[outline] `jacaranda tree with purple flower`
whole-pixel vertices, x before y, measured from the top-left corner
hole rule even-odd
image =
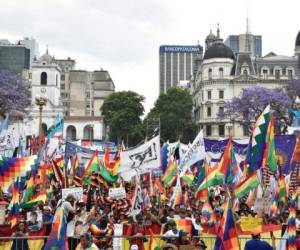
[[[237,122],[249,128],[253,122],[255,122],[266,106],[270,103],[275,119],[275,129],[277,134],[284,133],[285,128],[289,122],[288,113],[288,109],[292,107],[293,103],[292,99],[281,89],[271,89],[255,86],[257,87],[246,88],[242,90],[240,97],[235,97],[229,102],[224,106],[224,112],[217,114],[222,119],[226,118],[232,121]]]
[[[6,71],[0,71],[0,115],[4,116],[6,113],[19,116],[26,113],[26,109],[30,103],[29,100],[29,87],[28,82],[24,80],[18,75],[12,72]]]

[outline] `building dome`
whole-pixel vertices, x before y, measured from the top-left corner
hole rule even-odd
[[[235,58],[233,51],[227,46],[224,44],[220,42],[216,43],[215,43],[210,47],[208,48],[204,55],[204,61],[205,59],[220,58],[229,58],[234,60]]]
[[[295,46],[300,46],[300,31],[299,31],[297,36]]]
[[[54,58],[55,57],[53,57],[48,53],[48,49],[46,52],[46,53],[39,58],[39,61],[44,62],[48,63],[46,64],[51,64],[53,62]]]
[[[209,35],[207,35],[206,40],[215,40],[216,38],[216,37],[212,32],[212,31],[211,29]]]

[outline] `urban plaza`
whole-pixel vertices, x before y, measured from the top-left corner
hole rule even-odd
[[[245,250],[300,250],[300,26],[299,18],[300,1],[290,0],[278,5],[275,1],[253,0],[204,1],[112,0],[52,0],[36,1],[0,0],[0,250]]]

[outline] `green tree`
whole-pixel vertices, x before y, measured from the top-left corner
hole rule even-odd
[[[144,136],[142,124],[141,117],[144,113],[144,109],[143,104],[145,98],[142,96],[132,91],[120,91],[112,94],[105,100],[101,108],[102,113],[104,117],[106,123],[109,127],[110,131],[109,135],[111,140],[117,141],[119,144],[122,140],[126,143],[129,142],[129,146],[134,145],[140,141]]]
[[[194,132],[194,126],[192,120],[192,104],[193,106],[192,98],[188,91],[180,88],[175,87],[168,90],[166,94],[161,94],[156,101],[153,109],[149,113],[145,119],[145,124],[147,121],[147,119],[156,118],[160,118],[160,133],[162,140],[167,141],[165,140],[175,141],[179,139],[186,143],[193,140]]]

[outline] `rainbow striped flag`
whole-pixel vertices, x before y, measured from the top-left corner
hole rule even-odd
[[[248,194],[251,190],[255,189],[260,183],[259,179],[256,172],[254,172],[249,176],[242,182],[234,187],[234,193],[236,197],[240,199],[241,198]]]
[[[12,191],[12,197],[11,202],[9,206],[10,207],[8,215],[8,219],[11,224],[11,228],[13,228],[17,223],[17,221],[20,216],[19,211],[20,193],[19,187],[18,185],[18,181],[16,181],[13,186]]]
[[[41,202],[45,203],[47,199],[47,191],[44,189],[36,195],[32,197],[31,198],[29,201],[25,202],[24,201],[21,205],[20,203],[20,208],[26,208],[30,209],[34,208],[37,204]]]
[[[232,143],[232,139],[229,139],[220,162],[213,169],[209,169],[209,166],[206,165],[205,169],[206,173],[206,177],[198,187],[197,191],[213,186],[225,184],[233,184],[235,180],[235,165],[237,165],[236,161],[235,161]]]
[[[192,231],[192,221],[190,219],[186,219],[176,218],[174,219],[177,226],[178,230],[183,230],[189,233],[190,235]]]
[[[100,166],[98,156],[98,151],[96,150],[88,163],[81,178],[84,180],[84,178],[87,177],[93,173],[93,172],[98,173],[100,172]],[[86,181],[85,184],[88,184],[89,180],[85,180]]]
[[[53,220],[52,229],[49,235],[44,249],[47,250],[68,250],[68,244],[66,231],[67,229],[67,220],[62,207],[58,207],[57,209]]]
[[[181,205],[183,202],[183,195],[182,191],[181,184],[179,177],[178,177],[176,185],[174,189],[174,190],[173,194],[171,198],[171,201],[173,201],[173,207],[175,207],[177,205]]]
[[[270,119],[267,131],[265,143],[265,147],[263,155],[262,166],[268,166],[272,172],[275,172],[277,168],[277,163],[275,147],[274,134],[274,120],[272,116],[270,114]]]
[[[288,227],[287,229],[288,233],[287,246],[287,250],[295,250],[297,249],[296,242],[296,222],[297,204],[297,195],[293,193],[292,198],[290,204],[290,211],[288,219]]]
[[[213,210],[211,205],[209,201],[207,199],[203,205],[201,213],[202,215],[203,216],[207,218],[209,220],[212,214],[213,214]]]
[[[29,201],[32,196],[34,193],[34,188],[35,184],[34,180],[34,176],[33,172],[31,172],[30,177],[27,181],[26,184],[26,188],[23,193],[23,196],[22,201],[25,202]]]
[[[223,215],[217,230],[217,235],[215,243],[214,250],[239,250],[239,244],[237,232],[235,226],[234,218],[231,205],[229,201],[227,201],[225,205],[225,207]]]
[[[173,184],[176,179],[177,175],[177,165],[176,161],[171,161],[173,162],[170,162],[165,173],[162,178],[162,180],[165,186],[169,187]]]
[[[29,156],[21,158],[3,158],[0,162],[0,184],[2,188],[2,189],[6,189],[11,185],[13,184],[14,180],[15,180],[19,177],[26,177],[30,171],[36,168],[37,158],[36,154],[32,156]]]
[[[191,186],[193,185],[194,179],[195,177],[193,173],[187,173],[189,172],[185,173],[184,177],[183,175],[182,178],[183,180],[186,185]]]
[[[266,143],[267,131],[269,126],[270,118],[270,105],[268,105],[264,110],[257,120],[256,122],[250,138],[250,141],[246,160],[249,165],[248,171],[251,173],[255,171],[261,167],[263,161],[265,148],[266,148]]]

